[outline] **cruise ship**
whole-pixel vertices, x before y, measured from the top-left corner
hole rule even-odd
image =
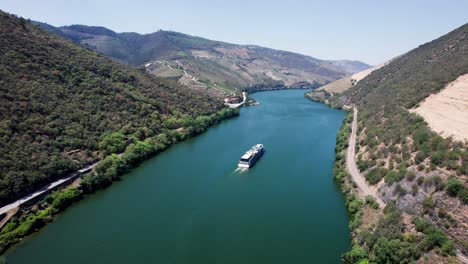
[[[240,160],[239,159],[238,167],[243,168],[249,168],[253,166],[259,158],[263,155],[264,151],[264,148],[262,144],[256,144],[242,156]]]

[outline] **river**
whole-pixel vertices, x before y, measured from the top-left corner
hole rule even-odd
[[[199,136],[174,146],[165,152],[143,163],[107,189],[88,197],[65,211],[53,222],[9,251],[7,255],[8,261],[13,264],[40,263],[80,263],[198,263],[202,264],[217,263],[340,263],[340,254],[349,249],[348,219],[342,195],[332,179],[332,167],[334,156],[335,137],[344,117],[344,113],[303,98],[304,90],[285,90],[256,93],[252,95],[261,105],[241,109],[241,116],[221,123]],[[266,152],[253,168],[246,171],[236,171],[238,158],[255,143],[264,143]]]

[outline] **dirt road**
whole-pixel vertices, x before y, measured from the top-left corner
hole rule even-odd
[[[386,205],[378,196],[375,191],[374,191],[368,186],[364,177],[360,173],[357,167],[355,157],[356,134],[357,128],[357,108],[354,108],[352,127],[352,131],[349,140],[349,145],[346,160],[348,172],[351,174],[353,180],[357,185],[360,190],[365,196],[369,195],[373,196],[382,208]]]

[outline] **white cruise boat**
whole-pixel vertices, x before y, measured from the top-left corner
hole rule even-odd
[[[253,166],[259,158],[263,155],[264,151],[264,147],[263,144],[256,144],[242,156],[240,160],[239,159],[238,167],[243,168],[249,168]]]

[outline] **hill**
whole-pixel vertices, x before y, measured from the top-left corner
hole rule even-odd
[[[223,108],[221,101],[209,96],[205,93],[190,90],[170,80],[160,78],[129,66],[124,65],[49,32],[22,19],[0,11],[0,85],[0,206],[19,197],[67,173],[99,160],[112,153],[123,151],[128,144],[154,138],[159,136],[158,144],[168,144],[206,127],[210,122],[212,115]],[[101,34],[112,34],[97,27],[94,32]],[[196,118],[208,115],[211,118],[200,120]],[[181,127],[186,127],[182,133],[177,129]]]
[[[331,60],[327,62],[329,62],[338,67],[342,68],[346,73],[350,74],[354,74],[362,71],[365,69],[373,68],[371,66],[365,63],[359,61],[345,60]]]
[[[383,212],[370,207],[361,200],[350,194],[352,186],[344,171],[343,151],[338,154],[334,176],[347,187],[343,187],[349,199],[347,204],[354,217],[352,224],[354,231],[353,250],[344,256],[351,264],[367,257],[378,263],[394,260],[405,263],[417,260],[422,252],[432,259],[432,263],[441,263],[435,253],[443,256],[454,255],[456,247],[466,255],[468,242],[467,226],[468,222],[468,155],[467,142],[459,137],[454,138],[438,135],[442,131],[430,127],[431,122],[413,112],[421,106],[427,110],[427,106],[423,101],[439,105],[444,104],[442,112],[451,117],[451,121],[443,121],[444,117],[438,116],[436,120],[451,123],[451,130],[459,131],[465,125],[458,122],[468,115],[468,109],[462,107],[467,103],[458,101],[465,97],[467,90],[455,83],[463,82],[468,70],[468,23],[437,39],[423,45],[399,57],[368,75],[352,87],[327,98],[315,95],[322,91],[313,91],[309,97],[318,100],[325,100],[334,107],[355,106],[359,109],[357,143],[357,165],[369,184],[377,193],[380,199],[389,205]],[[349,134],[349,122],[340,133],[338,149],[342,150],[345,143],[344,135]],[[457,100],[451,100],[447,106],[447,93],[452,97],[458,93]],[[449,107],[463,106],[449,112]],[[413,253],[402,249],[416,248]],[[359,257],[355,256],[359,252],[364,253]],[[452,117],[455,113],[460,117]],[[434,112],[440,110],[431,108]]]
[[[344,76],[366,69],[369,65],[356,61],[326,61],[295,53],[249,45],[238,45],[215,41],[171,31],[160,31],[149,34],[127,33],[117,33],[103,27],[95,27],[79,25],[56,27],[41,23],[37,23],[45,28],[117,60],[132,65],[139,66],[144,65],[148,71],[158,76],[176,79],[180,83],[196,88],[212,88],[218,91],[247,90],[255,90],[290,87],[316,87],[338,79]]]
[[[315,99],[324,101],[327,100],[335,94],[339,94],[347,90],[360,81],[375,70],[379,69],[390,62],[385,62],[387,63],[380,64],[376,66],[358,72],[351,75],[322,86],[314,91],[310,92],[305,96],[310,97],[314,97]]]

